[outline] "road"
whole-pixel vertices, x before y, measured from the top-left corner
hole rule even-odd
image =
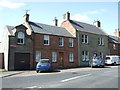
[[[37,75],[21,76],[15,76],[2,78],[2,88],[118,88],[118,67],[114,66],[116,67],[112,66],[114,67],[97,68],[90,69],[77,71],[76,70],[67,72],[60,72],[41,74]]]

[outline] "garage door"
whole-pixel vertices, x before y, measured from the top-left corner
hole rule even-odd
[[[15,53],[15,61],[14,65],[15,63],[14,67],[15,65],[15,70],[26,70],[30,69],[30,53]]]

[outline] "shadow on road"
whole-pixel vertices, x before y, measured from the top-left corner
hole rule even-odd
[[[55,70],[47,71],[42,71],[39,73],[53,73],[62,72],[60,70],[56,69]]]

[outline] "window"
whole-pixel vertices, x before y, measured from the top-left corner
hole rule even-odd
[[[69,62],[74,62],[74,55],[71,51],[69,54]]]
[[[44,35],[44,45],[49,45],[49,36],[48,35]]]
[[[85,61],[89,61],[89,52],[87,51],[82,51],[82,60]]]
[[[104,43],[104,38],[98,38],[98,45],[102,45],[103,47]]]
[[[73,47],[73,44],[74,42],[72,38],[69,38],[69,47]]]
[[[63,46],[64,45],[64,41],[63,38],[60,37],[59,40],[59,46]]]
[[[41,58],[41,52],[40,51],[36,51],[35,56],[36,63],[37,62],[39,62]]]
[[[82,35],[82,43],[88,44],[88,35]]]
[[[18,39],[17,43],[20,44],[24,44],[24,37],[25,37],[23,32],[19,32],[18,35]]]
[[[57,62],[57,53],[56,52],[52,52],[52,62]]]
[[[113,44],[113,49],[116,50],[116,46],[117,45]]]
[[[100,57],[102,57],[103,59],[104,56],[102,52],[100,52]]]

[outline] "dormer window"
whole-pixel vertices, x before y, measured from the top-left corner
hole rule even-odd
[[[19,32],[18,34],[18,38],[17,43],[20,44],[24,44],[24,38],[25,36],[23,32]]]

